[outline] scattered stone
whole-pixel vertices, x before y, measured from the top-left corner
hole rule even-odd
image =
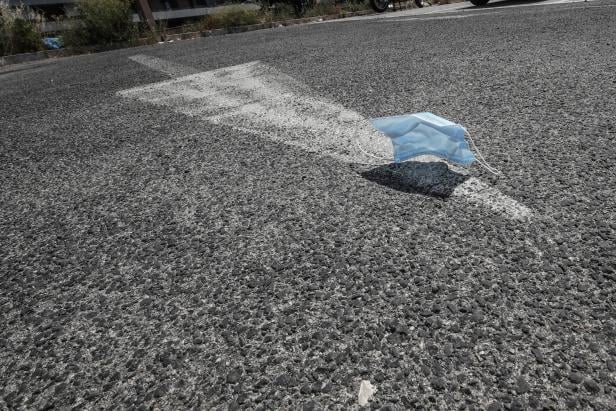
[[[164,396],[168,391],[168,387],[164,384],[160,384],[155,390],[153,394],[154,397],[156,398],[160,398]]]
[[[235,368],[228,373],[226,379],[227,383],[233,384],[237,383],[241,379],[242,373],[240,369],[239,368]]]
[[[545,362],[545,358],[543,354],[540,349],[536,348],[532,348],[531,351],[535,358],[537,362],[537,363],[542,364]]]
[[[576,384],[580,384],[583,380],[583,375],[577,372],[571,372],[569,375],[569,379],[572,383]]]
[[[321,392],[323,385],[320,383],[315,383],[310,386],[310,388],[312,393],[317,393]]]
[[[303,404],[302,411],[316,411],[321,409],[320,405],[315,401],[313,400]]]
[[[600,386],[593,379],[589,378],[587,378],[584,382],[584,387],[590,392],[594,394],[598,393],[600,390]]]
[[[360,387],[358,395],[358,402],[360,406],[366,406],[377,390],[370,382],[366,380],[361,380]]]
[[[488,406],[486,410],[489,411],[502,411],[503,409],[503,408],[502,404],[498,401],[492,401]]]
[[[511,411],[520,411],[524,409],[524,407],[521,401],[517,399],[514,399],[511,403],[509,408],[510,410]]]
[[[436,377],[432,378],[431,383],[432,388],[438,391],[442,391],[445,390],[446,386],[446,382],[444,378],[440,377]]]
[[[531,390],[530,389],[531,387],[523,376],[521,376],[517,379],[516,386],[516,391],[518,394],[522,394],[526,393]]]
[[[471,319],[476,322],[482,322],[484,319],[484,317],[481,311],[477,310],[476,310],[472,312]]]
[[[289,382],[289,377],[288,375],[283,373],[284,374],[280,374],[274,381],[275,384],[279,386],[287,386]]]
[[[443,351],[443,352],[446,356],[450,356],[453,354],[454,348],[453,350],[453,346],[451,343],[447,343],[444,348]]]
[[[312,389],[311,385],[307,383],[307,384],[302,385],[300,388],[300,392],[305,395],[310,394],[312,390]]]

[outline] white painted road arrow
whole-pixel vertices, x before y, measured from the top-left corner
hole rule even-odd
[[[174,77],[170,80],[121,91],[119,95],[153,104],[168,107],[176,112],[196,117],[210,123],[229,127],[285,144],[294,146],[315,154],[328,156],[350,164],[386,165],[392,162],[392,147],[388,138],[372,127],[371,123],[360,114],[332,101],[317,96],[304,84],[266,64],[256,61],[240,65],[199,73],[192,69],[149,56],[137,55],[130,58],[134,61]],[[527,207],[474,177],[470,177],[453,189],[452,196],[460,197],[473,204],[490,208],[510,218],[525,219],[531,216],[531,210]],[[466,170],[448,165],[456,173],[467,174]],[[426,157],[417,161],[436,161],[434,157]]]

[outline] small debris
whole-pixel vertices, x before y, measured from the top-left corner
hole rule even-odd
[[[521,376],[517,379],[516,390],[518,394],[523,394],[528,392],[531,388],[529,384],[523,376]]]
[[[599,385],[593,380],[589,378],[588,378],[584,380],[584,387],[590,392],[594,394],[598,393],[601,389]]]
[[[579,373],[575,372],[571,372],[569,375],[569,379],[572,383],[576,384],[580,384],[583,380],[583,376]]]
[[[321,409],[320,405],[316,402],[313,400],[311,400],[303,405],[302,410],[303,411],[316,411]]]
[[[360,386],[358,397],[358,402],[360,406],[365,406],[372,397],[376,392],[376,388],[370,382],[366,380],[362,380]]]
[[[539,348],[532,348],[531,351],[535,358],[537,362],[537,363],[542,364],[545,362],[545,357]]]
[[[432,378],[431,383],[432,388],[438,391],[442,391],[446,389],[446,382],[444,378],[440,377],[436,377]]]
[[[228,373],[226,379],[228,383],[233,384],[234,384],[240,381],[242,374],[242,373],[241,369],[237,368],[235,368]]]

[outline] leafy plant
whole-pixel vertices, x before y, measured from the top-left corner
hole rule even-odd
[[[355,12],[367,10],[368,10],[372,9],[367,1],[350,1],[346,4],[345,9],[350,12]]]
[[[0,55],[6,55],[38,51],[42,49],[41,26],[43,19],[40,14],[25,6],[10,7],[6,1],[0,0]]]
[[[339,13],[342,9],[342,5],[337,5],[332,2],[323,2],[316,4],[306,12],[305,17],[313,17],[330,15],[334,15]]]
[[[267,11],[266,16],[268,21],[282,21],[296,18],[294,7],[288,3],[276,3]]]
[[[238,5],[234,5],[225,8],[225,9],[215,13],[207,15],[201,20],[200,27],[205,30],[209,30],[222,28],[226,28],[257,24],[261,23],[261,16],[258,11],[249,9]]]
[[[134,41],[137,36],[137,26],[132,20],[133,11],[131,5],[131,0],[78,0],[77,7],[78,17],[71,21],[68,29],[63,35],[64,44],[75,47],[89,45],[106,45],[115,43],[128,42]]]

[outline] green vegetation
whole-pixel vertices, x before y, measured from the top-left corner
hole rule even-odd
[[[70,17],[63,20],[67,27],[60,37],[64,46],[78,48],[83,46],[106,45],[117,43],[136,43],[139,35],[138,25],[132,22],[133,9],[131,0],[77,0],[75,17]],[[291,1],[287,0],[275,1],[272,6],[268,0],[264,0],[261,9],[239,4],[228,6],[203,18],[197,23],[172,30],[177,32],[188,31],[199,31],[229,28],[282,21],[297,18]],[[43,50],[41,31],[42,16],[26,6],[9,7],[6,0],[0,0],[0,55],[15,54]],[[350,0],[338,4],[333,0],[325,0],[318,3],[309,5],[304,17],[313,17],[331,15],[343,15],[347,12],[363,10],[368,7],[368,1]],[[141,34],[148,37],[152,42],[167,30],[161,25],[155,33],[144,29]]]
[[[219,12],[207,15],[202,19],[198,26],[201,30],[208,30],[258,24],[263,22],[263,16],[259,11],[248,9],[238,5],[230,6]]]
[[[42,20],[42,16],[26,6],[11,7],[4,1],[0,1],[0,55],[6,55],[38,51],[42,49],[42,41],[40,27]]]
[[[133,13],[130,0],[78,0],[77,5],[78,17],[70,22],[68,30],[62,36],[65,45],[75,47],[91,45],[107,45],[115,43],[128,42],[135,41],[138,33],[137,29],[137,25],[133,23],[132,18]]]
[[[269,9],[267,6],[262,6],[264,11],[263,10],[263,15],[266,22],[281,21],[292,19],[296,18],[294,7],[290,4],[281,3],[277,3]]]
[[[346,11],[351,12],[356,12],[368,10],[371,10],[371,8],[368,1],[351,1],[346,4]]]
[[[336,6],[333,2],[320,2],[322,3],[316,4],[312,7],[308,8],[304,16],[307,17],[315,17],[329,15],[339,14],[341,10],[341,5]]]

